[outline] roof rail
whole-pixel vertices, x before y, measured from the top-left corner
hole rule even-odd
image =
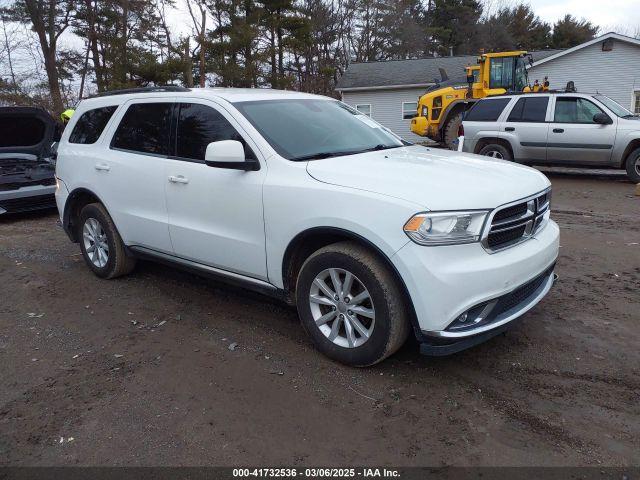
[[[87,98],[100,97],[137,93],[144,93],[167,92],[186,92],[191,90],[185,87],[173,85],[165,85],[163,86],[159,86],[143,87],[123,89],[104,92],[99,93]]]

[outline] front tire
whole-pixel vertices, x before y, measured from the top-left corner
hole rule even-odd
[[[410,327],[402,293],[394,276],[379,258],[366,249],[353,242],[341,242],[319,249],[305,261],[298,276],[296,288],[297,306],[302,325],[311,338],[316,348],[330,358],[348,365],[362,367],[378,363],[397,351],[407,339]]]
[[[493,158],[507,160],[511,161],[513,159],[511,153],[507,148],[500,144],[488,144],[479,151],[479,155],[487,156]]]
[[[446,146],[448,148],[451,150],[456,150],[458,135],[459,128],[462,122],[463,112],[458,113],[453,115],[448,121],[443,131],[443,139]]]
[[[111,218],[102,204],[98,203],[92,203],[83,207],[80,213],[78,225],[78,236],[82,254],[89,268],[100,278],[110,279],[130,273],[135,266],[136,260],[126,254],[125,247],[119,234]]]
[[[637,148],[629,154],[625,163],[626,170],[628,178],[634,183],[640,183],[640,148]]]

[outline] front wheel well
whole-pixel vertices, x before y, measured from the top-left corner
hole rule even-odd
[[[295,303],[296,280],[302,266],[308,257],[319,249],[332,244],[344,241],[351,241],[365,248],[383,261],[397,282],[403,294],[403,298],[416,335],[420,337],[420,331],[412,301],[407,288],[398,271],[388,257],[376,246],[370,241],[359,235],[349,231],[332,227],[318,227],[299,233],[289,244],[285,252],[282,267],[283,283],[286,294],[287,300],[291,304]]]
[[[92,192],[86,189],[77,189],[72,192],[69,195],[65,205],[63,217],[63,227],[73,242],[77,242],[78,240],[76,233],[78,221],[82,208],[91,203],[102,203],[98,197]]]
[[[512,147],[509,141],[504,139],[493,137],[489,137],[485,138],[479,139],[474,148],[474,153],[477,154],[486,146],[492,144],[497,144],[502,146],[506,148],[510,153],[512,158],[514,158],[513,151]]]
[[[620,164],[620,168],[624,168],[627,160],[629,156],[632,152],[638,148],[640,148],[640,139],[634,139],[627,145],[621,158]]]

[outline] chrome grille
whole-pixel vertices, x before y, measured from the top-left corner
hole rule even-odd
[[[491,213],[489,221],[482,238],[483,247],[490,252],[495,252],[517,244],[533,236],[544,224],[548,216],[544,215],[549,211],[551,195],[551,189],[543,192],[498,208]]]

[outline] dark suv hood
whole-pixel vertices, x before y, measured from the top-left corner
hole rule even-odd
[[[49,155],[51,145],[56,137],[57,125],[53,118],[43,109],[32,107],[0,107],[0,154],[29,154],[41,158]]]
[[[37,185],[55,185],[55,163],[51,157],[51,145],[56,140],[58,127],[52,117],[44,110],[32,107],[1,107],[0,112],[0,192],[17,189],[28,186]]]

